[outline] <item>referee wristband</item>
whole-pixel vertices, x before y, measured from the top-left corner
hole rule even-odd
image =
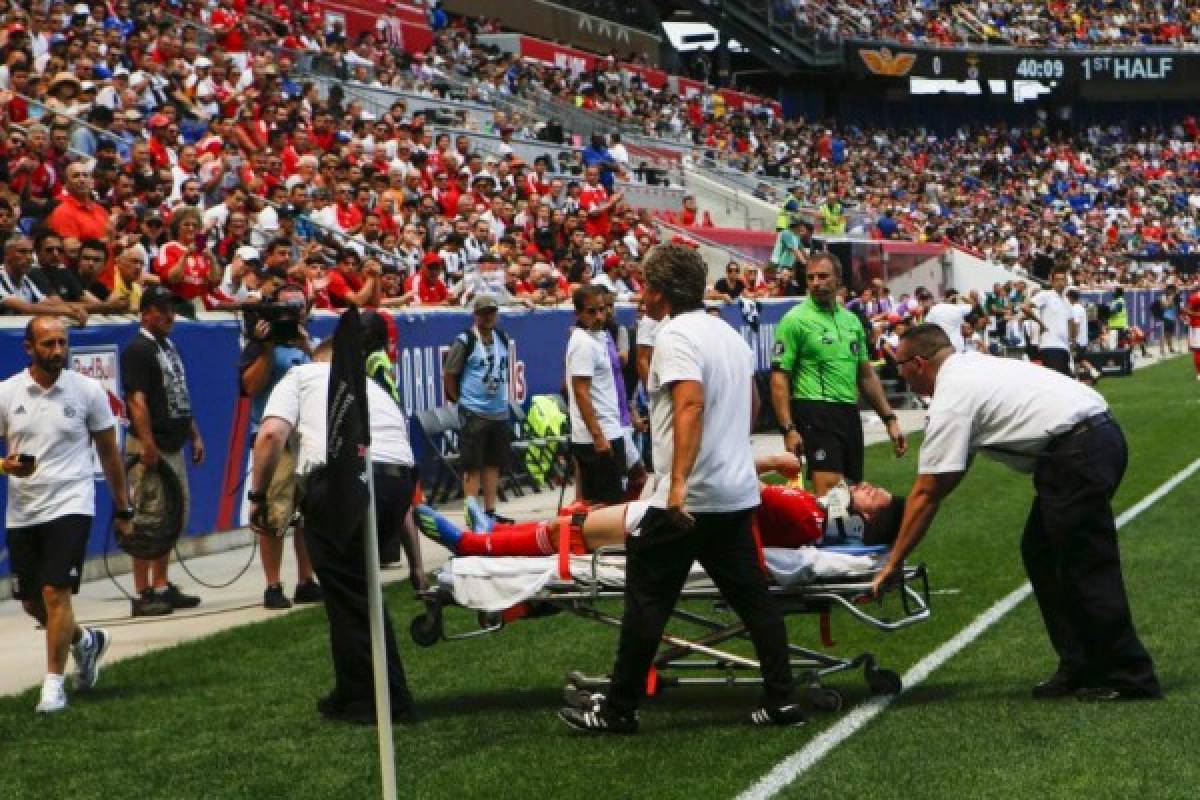
[[[897,420],[897,415],[894,413],[890,413],[888,414],[880,416],[881,421],[886,424],[886,423],[891,422]]]
[[[113,509],[113,518],[117,520],[127,521],[133,519],[135,515],[135,510],[131,507]]]

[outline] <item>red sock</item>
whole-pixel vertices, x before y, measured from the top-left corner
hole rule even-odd
[[[492,556],[537,556],[557,553],[557,525],[541,522],[524,522],[497,526],[491,533],[483,533],[463,532],[457,550],[459,555]]]
[[[527,522],[499,525],[490,533],[462,532],[456,551],[459,556],[522,556],[531,557],[557,554],[559,549],[559,521],[549,522]],[[570,550],[572,554],[586,554],[581,530],[573,525],[570,534]]]
[[[1200,374],[1200,350],[1192,350],[1193,357],[1195,370],[1196,370],[1197,374]]]

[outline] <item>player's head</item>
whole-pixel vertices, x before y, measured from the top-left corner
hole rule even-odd
[[[862,517],[865,526],[864,539],[865,544],[890,544],[895,540],[902,519],[906,497],[895,496],[885,489],[866,482],[861,482],[850,489],[851,502],[850,511]]]

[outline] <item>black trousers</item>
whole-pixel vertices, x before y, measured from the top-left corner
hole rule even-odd
[[[1064,348],[1040,348],[1039,355],[1043,366],[1047,368],[1069,377],[1075,377],[1071,374],[1070,367],[1070,352]]]
[[[747,626],[760,661],[766,702],[783,706],[791,699],[793,684],[784,618],[770,597],[765,576],[760,568],[750,525],[752,510],[724,513],[697,513],[695,528],[686,532],[670,528],[661,509],[649,508],[644,517],[639,535],[627,540],[625,607],[609,697],[610,706],[619,713],[635,710],[644,695],[647,674],[660,644],[660,639],[694,561],[699,561],[731,607]]]
[[[365,544],[361,534],[346,542],[330,536],[316,524],[308,523],[304,529],[312,563],[324,593],[324,603],[329,625],[331,651],[335,680],[334,693],[342,702],[374,704],[374,693],[365,558]],[[402,474],[386,473],[377,465],[373,472],[375,487],[375,507],[380,538],[401,525],[410,505],[414,487],[411,468]],[[384,613],[385,646],[392,706],[394,710],[405,710],[413,704],[389,615],[385,606]]]
[[[619,504],[624,498],[624,490],[623,479],[627,470],[624,437],[619,437],[609,441],[610,447],[609,454],[602,456],[597,454],[593,444],[571,443],[570,450],[578,465],[579,493],[581,499],[591,504],[601,503],[608,505]]]
[[[1116,530],[1111,503],[1127,465],[1127,447],[1122,431],[1114,421],[1060,440],[1040,460],[1033,476],[1036,494],[1021,543],[1021,553],[1050,639],[1060,659],[1059,669],[1080,685],[1127,689],[1157,696],[1160,692],[1152,661],[1135,632],[1121,571]]]

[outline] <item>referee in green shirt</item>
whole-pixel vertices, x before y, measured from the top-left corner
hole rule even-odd
[[[897,456],[905,454],[908,445],[870,361],[865,333],[857,315],[839,306],[836,297],[841,267],[835,255],[824,251],[810,257],[806,275],[808,298],[790,310],[777,325],[772,362],[772,401],[788,451],[805,456],[814,494],[821,496],[844,479],[853,483],[863,480],[864,440],[858,405],[860,391],[883,420]]]

